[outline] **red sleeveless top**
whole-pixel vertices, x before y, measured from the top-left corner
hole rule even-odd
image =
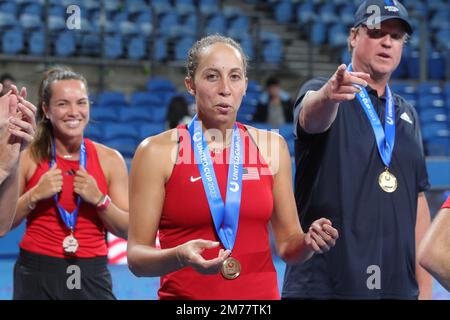
[[[61,258],[68,257],[64,253],[62,242],[70,232],[63,221],[58,210],[53,197],[37,202],[36,208],[28,214],[26,224],[26,231],[20,244],[20,248],[34,253]],[[79,211],[74,233],[74,237],[78,240],[79,246],[75,255],[70,255],[71,257],[88,258],[107,255],[107,247],[105,239],[105,228],[94,206],[81,200]],[[76,195],[73,191],[74,174],[79,168],[79,160],[68,160],[57,156],[57,166],[63,173],[63,187],[59,197],[59,204],[71,213],[76,207]],[[94,177],[100,190],[104,194],[108,194],[108,185],[100,164],[94,143],[88,139],[84,139],[85,143],[87,156],[86,167],[87,172]],[[40,163],[25,188],[25,192],[37,184],[41,176],[49,170],[49,160]]]
[[[273,180],[271,173],[243,124],[238,124],[244,143],[244,163],[242,187],[242,196],[237,236],[231,255],[241,263],[241,275],[233,280],[227,280],[220,273],[213,275],[203,275],[188,267],[161,277],[160,286],[158,293],[160,299],[212,299],[216,300],[243,299],[279,299],[277,276],[273,263],[270,249],[268,225],[273,209],[273,196],[272,192]],[[194,160],[194,152],[191,145],[189,133],[185,126],[178,126],[178,130],[180,138],[177,162],[165,187],[165,198],[159,230],[161,248],[171,248],[194,239],[220,241],[216,233],[200,174],[198,167]],[[218,154],[210,153],[223,200],[226,196],[226,186],[229,166],[225,160],[229,158],[230,147]],[[205,259],[217,257],[220,248],[205,250],[202,254]]]

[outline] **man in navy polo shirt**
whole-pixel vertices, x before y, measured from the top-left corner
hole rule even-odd
[[[355,14],[355,23],[349,34],[349,47],[352,53],[352,64],[339,66],[332,78],[320,78],[309,81],[300,90],[294,113],[294,123],[296,127],[296,162],[295,193],[300,221],[304,230],[308,230],[313,221],[325,214],[339,231],[340,239],[335,248],[326,253],[317,255],[303,264],[287,266],[282,295],[283,299],[431,299],[431,277],[416,261],[416,249],[430,223],[429,211],[424,192],[429,186],[417,113],[403,98],[390,91],[388,84],[391,74],[398,66],[406,39],[412,32],[406,9],[397,1],[387,0],[369,0],[362,3]]]

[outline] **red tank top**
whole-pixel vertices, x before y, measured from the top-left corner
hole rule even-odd
[[[158,294],[160,299],[279,299],[277,276],[272,260],[269,241],[268,225],[273,209],[273,196],[272,191],[273,179],[268,168],[244,126],[238,123],[244,141],[244,163],[242,187],[242,197],[237,235],[232,254],[241,264],[241,275],[233,280],[227,280],[220,273],[213,275],[203,275],[188,267],[161,277],[161,285]],[[171,248],[194,239],[220,241],[216,233],[197,163],[193,163],[194,155],[187,126],[179,126],[178,131],[180,136],[178,158],[171,176],[166,184],[165,198],[159,230],[161,248]],[[211,153],[222,199],[225,199],[228,173],[227,155],[229,156],[229,147],[219,154]],[[203,257],[207,259],[217,257],[220,247],[203,251]]]
[[[22,249],[35,253],[62,258],[67,257],[64,253],[62,244],[65,237],[70,234],[59,213],[53,197],[38,202],[35,209],[27,215],[26,230],[20,245]],[[79,246],[75,256],[82,258],[87,258],[107,255],[107,247],[105,239],[105,228],[94,206],[81,200],[78,216],[73,236],[78,240]],[[57,156],[57,167],[62,170],[63,178],[63,187],[59,199],[60,205],[71,213],[76,207],[76,195],[73,191],[74,172],[79,169],[79,160],[68,160]],[[90,139],[85,139],[87,157],[86,168],[88,173],[94,177],[101,192],[107,195],[108,186],[99,161],[95,145]],[[26,192],[37,184],[41,176],[49,170],[49,161],[40,163],[26,186]]]

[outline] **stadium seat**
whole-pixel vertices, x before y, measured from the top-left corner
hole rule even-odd
[[[157,123],[145,124],[139,126],[138,131],[139,129],[140,139],[142,140],[150,136],[152,136],[160,133],[164,131],[165,129],[165,125],[162,121],[161,123]]]
[[[160,96],[154,93],[145,91],[143,92],[136,92],[131,95],[130,105],[134,107],[141,107],[147,108],[160,107],[163,105],[163,101],[161,100]]]
[[[282,1],[277,3],[276,3],[274,7],[274,15],[277,22],[281,24],[287,24],[291,22],[293,18],[293,4],[289,1]]]
[[[130,59],[135,60],[139,60],[145,58],[146,54],[146,47],[147,47],[145,38],[141,36],[137,36],[130,39],[129,42],[127,49],[127,57]]]
[[[134,123],[135,124],[139,122],[151,122],[153,119],[152,113],[152,109],[150,108],[134,107],[127,107],[123,108],[119,108],[119,117],[121,121],[126,122]]]
[[[14,28],[14,29],[3,32],[2,44],[3,52],[7,54],[17,54],[21,52],[24,48],[24,35],[23,31],[19,28]]]
[[[119,107],[128,105],[128,104],[125,97],[123,93],[115,91],[104,91],[106,92],[99,93],[97,96],[97,104],[100,106],[110,107],[117,106]]]
[[[118,108],[114,106],[95,106],[97,107],[92,107],[90,110],[90,118],[95,122],[116,122],[120,120],[119,113],[119,108]]]
[[[67,32],[62,32],[56,35],[54,50],[55,55],[58,56],[65,57],[74,55],[76,51],[76,41],[75,36],[73,32],[65,31]]]
[[[198,2],[198,6],[199,10],[202,15],[207,16],[214,14],[219,13],[220,10],[219,9],[218,0],[199,0]]]
[[[104,140],[103,143],[107,146],[116,150],[120,152],[124,158],[133,158],[135,152],[138,144],[140,142],[138,139],[128,138],[113,138],[115,139]]]
[[[141,137],[139,135],[138,128],[132,123],[105,123],[101,124],[103,133],[103,138],[105,141],[120,138],[127,138],[137,140]]]
[[[104,44],[104,49],[105,57],[109,58],[110,59],[116,59],[120,58],[123,54],[123,44],[122,37],[119,35],[108,35],[105,37]]]
[[[192,14],[196,12],[196,8],[192,0],[175,0],[174,6],[176,11],[179,15],[183,15]]]
[[[45,36],[44,32],[40,31],[35,31],[30,34],[28,38],[28,48],[29,54],[33,55],[37,55],[37,56],[46,54],[45,53]]]

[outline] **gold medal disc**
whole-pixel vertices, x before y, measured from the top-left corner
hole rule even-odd
[[[231,257],[228,257],[223,263],[221,269],[221,273],[223,277],[229,280],[232,280],[237,278],[240,274],[241,270],[241,266],[239,262],[235,259]]]
[[[388,193],[392,193],[395,192],[398,186],[397,179],[395,176],[386,169],[386,170],[379,175],[378,183],[382,190]]]

